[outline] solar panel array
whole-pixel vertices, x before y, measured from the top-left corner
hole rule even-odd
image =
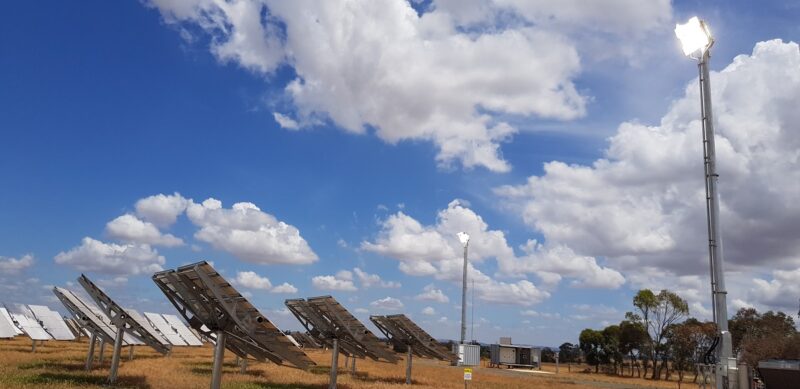
[[[50,340],[54,338],[48,334],[35,318],[24,313],[10,313],[12,318],[27,336],[32,340]]]
[[[23,334],[22,330],[17,327],[8,310],[4,307],[0,307],[0,314],[7,322],[11,324],[16,335],[21,335]]]
[[[51,310],[48,307],[39,305],[28,305],[28,308],[35,318],[37,320],[41,323],[45,331],[51,335],[54,340],[74,340],[75,337],[59,313]]]
[[[320,343],[307,333],[301,332],[293,332],[291,335],[302,347],[307,348],[321,348]]]
[[[188,344],[181,337],[166,321],[161,314],[151,313],[145,312],[144,314],[146,319],[169,341],[172,345],[177,346],[185,346]]]
[[[260,360],[268,359],[279,364],[289,361],[294,367],[305,368],[315,364],[305,353],[289,341],[283,333],[279,330],[209,264],[204,261],[193,264],[157,273],[153,276],[153,280],[191,326],[205,336],[211,337],[214,332],[224,333],[226,338],[225,347],[243,358],[250,356]],[[164,317],[169,323],[170,319],[166,314]]]
[[[0,308],[1,313],[0,314],[0,338],[12,338],[22,333],[17,329],[6,309],[7,308]]]
[[[64,320],[69,329],[76,338],[80,337],[84,334],[83,331],[82,327],[74,320],[76,319],[68,318],[64,318]]]
[[[141,324],[144,330],[149,333],[152,337],[158,340],[161,344],[166,345],[171,345],[171,342],[168,341],[159,330],[152,325],[148,320],[137,311],[132,309],[125,309],[126,313],[133,319],[137,322]]]
[[[331,296],[321,296],[304,299],[290,299],[285,302],[287,307],[308,331],[309,334],[328,345],[332,345],[332,340],[337,338],[340,351],[348,356],[368,357],[375,360],[384,360],[394,363],[398,361],[398,357],[392,352],[370,331],[356,318]]]
[[[142,319],[140,315],[136,318],[131,315],[123,308],[116,303],[95,284],[84,275],[81,275],[78,279],[79,282],[96,303],[111,320],[115,327],[124,326],[124,331],[123,335],[128,334],[133,338],[142,342],[162,354],[167,354],[170,350],[168,342],[158,335],[155,335],[148,331],[149,324],[140,323]],[[135,341],[129,341],[130,344]]]
[[[175,315],[168,314],[164,314],[163,317],[167,323],[183,340],[187,344],[190,346],[202,346],[202,341]]]
[[[80,326],[91,334],[94,334],[106,342],[113,344],[116,334],[116,330],[110,322],[110,319],[93,304],[86,301],[70,290],[58,287],[54,287],[53,292],[67,309],[73,316]],[[129,345],[128,341],[124,339],[123,344]]]
[[[415,355],[453,362],[457,361],[458,357],[443,346],[415,323],[403,314],[380,316],[371,316],[370,319],[382,333],[396,345],[403,345],[409,347]]]

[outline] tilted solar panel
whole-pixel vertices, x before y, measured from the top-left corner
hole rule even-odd
[[[172,345],[177,346],[186,346],[187,344],[173,328],[166,321],[161,314],[145,312],[144,315],[145,317]]]
[[[368,356],[364,349],[353,343],[353,340],[348,336],[344,334],[340,334],[335,324],[325,317],[322,313],[317,311],[306,299],[286,299],[285,304],[291,313],[298,319],[308,332],[308,336],[320,344],[329,347],[333,347],[333,340],[338,338],[338,351],[346,356],[356,356],[363,358]]]
[[[21,332],[16,327],[5,309],[6,308],[0,308],[0,310],[3,310],[3,314],[0,314],[0,338],[12,338],[16,336]]]
[[[74,337],[78,338],[78,337],[82,336],[83,332],[82,328],[81,327],[74,319],[65,317],[64,320]]]
[[[176,315],[166,314],[161,315],[167,323],[183,340],[187,344],[191,346],[202,346],[202,342]]]
[[[403,314],[398,315],[378,316],[371,316],[370,319],[383,334],[395,344],[400,345],[411,346],[412,352],[416,355],[453,362],[457,361],[458,357],[442,345],[415,323]]]
[[[12,318],[27,336],[34,340],[52,340],[53,338],[44,329],[36,319],[21,313],[10,313]]]
[[[10,323],[13,328],[14,332],[18,335],[22,335],[23,331],[16,326],[8,310],[4,307],[0,307],[0,315],[2,315],[8,323]]]
[[[379,339],[337,301],[331,296],[321,296],[306,299],[310,305],[319,311],[331,322],[336,326],[339,333],[345,333],[358,345],[364,349],[368,356],[374,359],[382,359],[394,363],[398,361],[398,357],[386,347],[384,343]]]
[[[306,368],[315,364],[244,297],[234,288],[206,261],[193,264],[157,273],[153,276],[153,280],[191,326],[206,336],[211,336],[212,332],[220,332],[226,335],[225,346],[239,356],[248,355],[258,358],[269,359],[276,363],[281,364],[286,361],[297,367]],[[210,331],[202,331],[204,324]]]
[[[104,314],[92,303],[86,301],[70,290],[58,287],[54,287],[53,292],[72,315],[78,323],[89,335],[94,334],[104,340],[105,342],[113,344],[116,334],[116,329],[112,326],[108,317]]]
[[[150,333],[147,329],[148,324],[144,324],[132,316],[128,314],[126,310],[120,306],[87,277],[83,274],[77,279],[97,305],[111,320],[115,327],[123,326],[124,330],[123,336],[127,335],[126,343],[135,344],[142,342],[162,354],[166,354],[170,352],[169,344]]]
[[[56,340],[74,340],[75,337],[66,324],[61,316],[61,315],[45,306],[37,305],[28,305],[28,308],[33,314],[36,319],[41,322],[45,330]]]
[[[152,337],[156,339],[161,343],[165,345],[170,345],[171,343],[144,317],[137,311],[129,308],[125,310],[134,320],[142,325],[143,329],[149,333]]]

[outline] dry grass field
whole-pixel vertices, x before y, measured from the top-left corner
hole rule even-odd
[[[0,340],[0,388],[73,388],[102,387],[108,374],[111,350],[107,346],[103,367],[96,364],[91,373],[83,370],[88,344],[87,340],[72,342],[47,342],[32,354],[30,341],[23,336],[10,340]],[[131,388],[208,388],[211,375],[212,346],[199,348],[176,348],[170,356],[164,357],[143,346],[136,347],[134,361],[127,361],[127,349],[123,350],[118,387]],[[483,367],[476,367],[469,387],[511,389],[535,388],[578,389],[598,388],[611,389],[677,388],[677,382],[656,382],[638,379],[577,372],[575,368],[570,374],[563,365],[558,375],[521,372]],[[327,388],[330,353],[322,350],[312,350],[307,353],[319,364],[309,372],[267,363],[251,362],[246,374],[240,374],[233,355],[227,352],[223,380],[223,388],[238,389],[320,389]],[[344,370],[344,358],[340,358],[339,388],[346,389],[388,388],[405,388],[405,361],[396,365],[358,359],[356,375],[352,375]],[[464,388],[462,368],[450,366],[443,362],[415,358],[413,366],[413,388]],[[545,365],[544,371],[555,371],[555,366]],[[687,383],[683,387],[695,387]]]

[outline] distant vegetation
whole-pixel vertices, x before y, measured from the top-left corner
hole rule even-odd
[[[712,322],[703,322],[691,317],[687,302],[677,294],[668,290],[662,290],[657,294],[647,289],[642,289],[633,298],[634,311],[626,313],[625,320],[598,330],[587,328],[580,332],[579,344],[563,343],[559,349],[559,360],[565,363],[584,362],[595,367],[595,373],[602,369],[607,373],[617,375],[630,374],[655,380],[670,379],[671,374],[677,374],[681,382],[686,372],[693,372],[697,381],[695,365],[703,361],[716,336],[716,324]],[[756,366],[759,360],[775,358],[786,359],[800,359],[800,333],[796,330],[793,318],[785,313],[771,311],[761,314],[752,308],[742,308],[729,321],[729,327],[733,340],[734,353],[750,366]],[[627,365],[628,373],[624,372]]]

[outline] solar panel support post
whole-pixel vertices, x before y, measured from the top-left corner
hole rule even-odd
[[[93,363],[96,340],[97,336],[95,332],[92,332],[92,333],[89,344],[89,348],[87,358],[85,365],[85,370],[87,371],[91,371]]]
[[[102,366],[102,365],[104,361],[105,338],[101,338],[99,344],[100,351],[99,349],[98,363]]]
[[[224,361],[224,357],[226,340],[226,333],[222,330],[218,330],[216,333],[216,344],[214,352],[214,360],[213,365],[212,376],[211,389],[219,389],[221,384],[222,366]]]
[[[332,358],[330,374],[330,378],[329,389],[336,389],[337,385],[337,374],[338,362],[339,346],[339,342],[338,338],[333,338],[332,343],[333,343],[332,348]]]
[[[36,340],[32,340],[32,353],[35,353],[36,349]]]
[[[412,358],[413,358],[412,349],[411,345],[408,345],[407,356],[406,377],[406,384],[409,385],[411,384]]]
[[[356,371],[356,358],[354,354],[351,358],[352,358],[351,365],[351,374],[354,375],[355,375]]]
[[[134,356],[134,345],[131,345],[129,351],[128,360],[131,361],[133,360]]]
[[[245,357],[241,359],[240,366],[240,374],[245,374],[247,370],[248,365],[248,361],[246,357]]]
[[[120,360],[120,356],[124,334],[124,323],[119,323],[116,334],[114,346],[112,354],[111,368],[108,380],[108,384],[114,384],[117,379],[118,371]]]

